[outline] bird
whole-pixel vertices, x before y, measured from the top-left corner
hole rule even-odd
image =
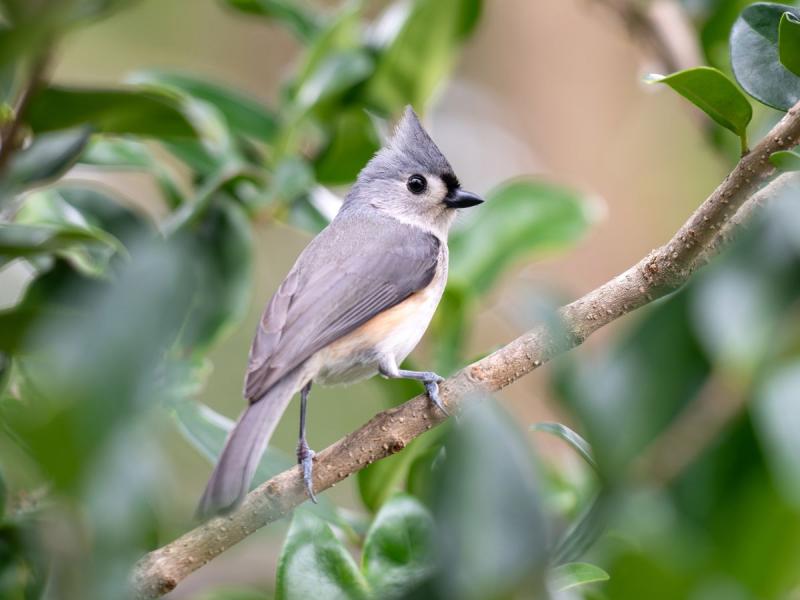
[[[389,141],[373,156],[358,175],[335,217],[305,248],[269,302],[258,325],[249,354],[244,387],[247,405],[230,433],[197,508],[200,519],[223,514],[236,508],[248,491],[253,475],[279,420],[295,394],[300,392],[300,424],[297,454],[307,495],[316,503],[313,487],[313,453],[306,439],[307,402],[313,382],[324,385],[347,384],[379,374],[388,379],[411,379],[421,381],[432,404],[446,414],[437,386],[444,379],[432,371],[409,371],[399,367],[419,342],[430,323],[444,291],[448,270],[448,233],[458,210],[482,204],[482,197],[462,189],[452,167],[422,125],[412,107],[406,107]]]

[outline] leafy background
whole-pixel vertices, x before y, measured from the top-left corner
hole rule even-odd
[[[49,43],[52,80],[33,95],[21,133],[33,139],[6,163],[0,195],[0,250],[0,499],[0,598],[110,598],[122,596],[129,567],[142,553],[190,529],[192,510],[240,400],[242,364],[261,306],[312,234],[325,224],[346,185],[378,146],[390,120],[409,102],[422,112],[465,185],[490,199],[484,207],[462,217],[452,240],[451,284],[427,339],[411,360],[446,374],[551,315],[554,306],[601,283],[665,239],[729,169],[740,150],[742,127],[756,140],[780,114],[743,96],[730,78],[728,33],[747,2],[689,1],[680,4],[686,29],[697,39],[696,62],[718,68],[711,81],[677,76],[675,90],[700,102],[714,120],[699,120],[681,99],[642,84],[642,74],[659,71],[604,9],[573,0],[552,2],[454,0],[309,4],[287,0],[5,1],[0,3],[9,27],[0,31],[0,65],[7,103]],[[588,347],[526,379],[451,425],[421,437],[402,453],[372,466],[287,522],[269,527],[191,576],[172,598],[438,597],[457,598],[560,597],[778,598],[797,591],[800,538],[796,431],[797,363],[797,210],[791,201],[777,204],[728,255],[688,289],[590,339]],[[310,443],[320,449],[381,410],[420,391],[411,383],[370,381],[351,388],[315,390],[311,402]],[[298,415],[290,408],[257,475],[259,481],[290,464]],[[722,407],[694,419],[698,451],[676,470],[686,440],[663,434],[686,406]],[[655,440],[665,446],[652,463],[635,462]],[[549,421],[565,422],[587,438],[591,447],[570,431]]]

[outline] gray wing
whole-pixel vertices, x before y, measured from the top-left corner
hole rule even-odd
[[[440,241],[435,236],[420,229],[385,218],[367,218],[337,220],[316,238],[303,253],[266,308],[252,345],[245,385],[245,396],[252,403],[257,401],[282,377],[328,344],[352,331],[378,314],[401,302],[430,283],[436,271],[440,250]]]

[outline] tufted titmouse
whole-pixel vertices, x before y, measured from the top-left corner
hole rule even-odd
[[[244,496],[274,428],[293,395],[300,390],[300,432],[297,454],[308,494],[315,501],[312,485],[313,452],[305,440],[306,399],[314,381],[324,384],[349,383],[378,373],[387,378],[407,378],[422,381],[431,401],[444,412],[437,388],[442,378],[432,372],[416,372],[397,368],[421,339],[430,322],[444,290],[448,268],[447,234],[457,209],[481,204],[482,198],[462,190],[451,166],[425,131],[413,110],[408,106],[388,145],[378,152],[362,170],[335,218],[304,250],[266,308],[250,351],[244,394],[249,403],[231,432],[201,500],[198,514],[206,516],[233,509]]]

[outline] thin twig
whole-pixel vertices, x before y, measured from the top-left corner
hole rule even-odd
[[[725,180],[700,206],[667,244],[653,251],[630,269],[558,311],[562,327],[538,326],[494,353],[462,370],[440,385],[441,396],[451,414],[474,393],[497,391],[524,376],[555,356],[577,346],[599,328],[685,284],[699,264],[698,258],[704,256],[741,206],[777,175],[768,158],[774,152],[794,146],[800,139],[800,106],[799,102],[748,155],[744,156]],[[182,579],[258,529],[288,514],[307,499],[300,471],[297,466],[273,477],[248,495],[242,505],[228,516],[212,519],[167,545],[148,554],[134,568],[132,583],[136,596],[142,599],[156,598],[175,588]],[[314,490],[323,491],[375,461],[400,451],[415,438],[444,421],[447,417],[431,407],[426,395],[420,395],[402,405],[380,413],[363,426],[318,454],[314,472]]]
[[[28,78],[18,97],[11,120],[0,131],[0,173],[2,173],[14,153],[19,147],[19,141],[18,137],[24,123],[26,113],[34,96],[44,82],[49,62],[49,52],[44,52],[33,61]]]

